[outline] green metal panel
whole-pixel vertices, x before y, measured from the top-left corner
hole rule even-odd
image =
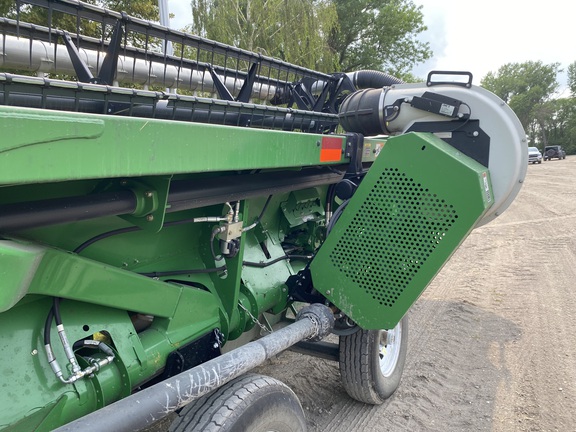
[[[364,142],[362,158],[362,162],[372,162],[376,159],[386,143],[387,138],[364,138]]]
[[[124,310],[66,299],[61,301],[61,314],[70,343],[89,337],[98,332],[108,334],[117,355],[115,363],[104,367],[91,378],[83,378],[72,385],[61,383],[49,367],[44,348],[42,328],[52,302],[51,298],[29,295],[12,308],[0,315],[0,327],[4,330],[0,342],[0,369],[3,375],[11,378],[0,381],[0,429],[11,431],[35,430],[47,431],[130,394],[132,388],[151,378],[161,371],[169,354],[184,343],[197,338],[217,327],[219,316],[214,297],[209,293],[192,288],[174,287],[180,289],[175,312],[170,319],[156,319],[151,328],[137,334],[128,313]],[[51,333],[52,345],[61,366],[65,366],[67,362],[54,324]],[[163,290],[158,289],[153,293],[143,291],[141,296],[160,304],[163,298]],[[134,295],[133,301],[138,302],[138,296]],[[163,284],[168,291],[171,286]],[[117,286],[119,295],[122,289]]]
[[[3,135],[0,145],[0,184],[18,184],[98,178],[126,177],[185,173],[309,166],[321,165],[321,136],[312,134],[243,128],[206,124],[59,112],[1,106],[0,111],[0,125]],[[345,137],[339,137],[344,148]]]
[[[30,275],[31,282],[28,289],[28,293],[61,297],[158,316],[169,317],[173,314],[180,295],[181,288],[164,284],[162,282],[77,256],[53,249],[47,249],[35,274],[31,268]]]
[[[72,385],[63,385],[48,366],[41,331],[49,309],[52,304],[51,298],[33,297],[0,315],[0,325],[4,331],[0,343],[0,352],[2,361],[2,374],[10,379],[3,379],[0,385],[0,403],[3,408],[0,412],[0,427],[17,422],[5,430],[21,431],[28,430],[48,431],[83,414],[90,412],[104,403],[93,390],[97,386],[105,385],[107,394],[115,394],[114,400],[129,393],[131,380],[136,384],[138,377],[153,375],[156,371],[147,367],[146,359],[137,359],[134,354],[134,348],[127,337],[134,329],[126,312],[68,301],[62,302],[62,315],[66,322],[66,329],[71,342],[87,337],[98,331],[105,330],[113,337],[119,362],[125,364],[119,370],[130,370],[130,376],[125,376],[123,382],[119,380],[117,364],[104,367],[94,378],[81,380]],[[65,365],[65,357],[54,324],[52,330],[52,344],[61,365]]]
[[[218,312],[221,302],[209,292],[167,283],[72,254],[55,249],[30,245],[7,241],[0,241],[0,257],[3,261],[16,255],[20,258],[13,277],[5,279],[2,289],[2,305],[14,304],[28,294],[36,294],[77,300],[118,309],[148,314],[168,319],[165,328],[171,341],[177,343],[191,339],[221,325]],[[190,314],[194,314],[195,320],[191,323],[189,319]]]
[[[332,230],[310,266],[315,287],[363,328],[370,329],[391,328],[395,326],[493,202],[488,170],[432,134],[411,134],[390,138]]]
[[[0,278],[2,281],[2,286],[0,290],[0,312],[3,312],[11,308],[27,294],[30,282],[46,249],[35,245],[27,245],[4,241],[0,241]]]

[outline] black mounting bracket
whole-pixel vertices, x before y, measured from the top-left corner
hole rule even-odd
[[[356,91],[356,88],[346,73],[336,73],[332,75],[333,79],[324,88],[317,101],[317,105],[314,108],[315,111],[319,111],[337,114],[339,109],[339,106],[348,95]]]
[[[250,99],[252,94],[253,86],[254,85],[259,64],[255,62],[251,66],[249,70],[248,74],[241,88],[238,96],[236,101],[248,103]]]
[[[426,132],[433,133],[464,154],[470,157],[486,167],[489,165],[490,147],[490,138],[480,126],[480,121],[476,119],[466,119],[462,120],[455,120],[447,122],[415,122],[406,132]]]
[[[357,133],[346,133],[346,142],[345,157],[350,158],[350,162],[346,172],[345,178],[360,178],[363,174],[362,158],[364,143],[364,135]]]
[[[219,97],[220,99],[228,101],[234,101],[234,97],[226,87],[220,78],[216,73],[212,65],[208,65],[208,69]]]
[[[122,19],[117,21],[113,31],[110,43],[107,48],[105,57],[100,68],[99,76],[95,77],[86,63],[81,57],[77,48],[69,34],[65,32],[61,34],[66,47],[79,82],[107,85],[112,85],[116,72],[119,54],[121,50],[121,44],[124,33],[124,20],[126,22],[128,15],[122,11]]]
[[[311,273],[308,267],[295,274],[289,277],[286,282],[288,289],[288,293],[291,300],[309,303],[323,303],[326,298],[316,291],[313,287]]]

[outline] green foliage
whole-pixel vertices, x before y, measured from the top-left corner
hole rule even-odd
[[[396,73],[388,72],[392,75],[401,80],[405,83],[421,83],[426,81],[426,77],[421,77],[417,76],[410,72],[402,73]]]
[[[559,71],[559,62],[546,65],[539,61],[529,61],[522,63],[511,63],[503,65],[496,73],[490,72],[482,79],[481,85],[494,93],[510,105],[522,123],[523,127],[527,130],[535,124],[541,124],[545,113],[542,109],[542,105],[550,99],[559,86],[556,77]]]
[[[323,0],[192,0],[193,25],[187,30],[207,38],[283,60],[317,70],[333,70],[335,66],[333,54],[327,45],[325,36],[337,25],[336,11],[331,3]]]
[[[48,26],[73,33],[79,32],[84,35],[98,38],[102,38],[102,24],[84,19],[79,20],[74,16],[54,11],[50,14],[48,9],[42,7],[24,4],[21,8],[19,17],[23,21]],[[159,17],[159,11],[157,2],[149,0],[82,0],[86,3],[95,5],[116,11],[123,11],[132,16],[148,20],[158,21]],[[0,12],[3,12],[3,16],[15,16],[16,12],[15,3],[4,0],[0,0]],[[112,30],[109,28],[106,30],[108,34]],[[109,38],[109,34],[105,35]]]
[[[410,0],[332,0],[337,9],[339,26],[332,31],[329,38],[329,44],[332,50],[336,53],[338,62],[342,71],[351,71],[365,69],[383,70],[394,75],[402,75],[409,71],[414,65],[431,57],[430,46],[417,40],[417,35],[426,29],[423,22],[422,6],[417,6]]]
[[[0,0],[0,12],[1,16],[11,16],[15,9],[16,3],[12,0]]]
[[[548,143],[555,144],[563,145],[569,154],[576,154],[576,98],[562,98],[547,102],[546,107],[549,114],[545,122],[545,129],[548,135]]]
[[[122,11],[127,13],[132,16],[151,21],[159,21],[159,9],[157,0],[99,0],[98,3],[102,6],[115,11]]]
[[[73,33],[80,31],[83,35],[99,38],[101,37],[101,25],[94,22],[81,19],[78,22],[75,16],[70,15],[55,11],[50,13],[48,9],[39,6],[23,5],[20,10],[19,17],[21,21],[38,24],[44,26],[58,29]],[[95,0],[88,0],[85,2],[95,4]]]
[[[346,71],[365,69],[383,70],[391,74],[410,78],[409,71],[416,64],[429,58],[432,54],[428,44],[417,41],[418,34],[425,30],[421,6],[417,6],[410,0],[191,0],[193,23],[187,30],[204,37],[280,59],[323,72]],[[149,20],[157,21],[159,16],[157,0],[84,0],[87,2]],[[47,23],[47,9],[25,5],[21,9],[21,19],[35,23]],[[51,16],[53,26],[72,32],[77,30],[78,23],[75,17],[55,13]],[[95,23],[81,20],[80,29],[83,34],[98,38],[102,37],[102,27]],[[6,15],[15,12],[15,2],[7,0],[0,0],[0,10]],[[130,42],[139,46],[138,40]]]
[[[396,75],[406,75],[413,65],[429,58],[432,54],[428,45],[417,41],[416,36],[425,29],[421,8],[414,5],[410,0],[192,0],[192,13],[195,21],[189,30],[202,36],[249,50],[256,51],[316,70],[327,72],[367,69],[383,70]]]
[[[572,94],[572,96],[576,96],[576,61],[569,65],[567,70],[568,74],[568,86]]]
[[[559,86],[556,77],[560,71],[558,62],[546,65],[541,62],[508,63],[501,67],[497,73],[490,73],[482,80],[481,85],[493,92],[509,104],[519,117],[528,135],[530,144],[541,148],[547,145],[563,145],[569,154],[576,154],[576,97],[560,98],[555,98],[555,92]],[[576,94],[576,61],[568,66],[568,85],[573,95]]]

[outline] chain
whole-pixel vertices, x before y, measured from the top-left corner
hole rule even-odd
[[[241,309],[246,312],[253,322],[254,324],[258,325],[261,329],[263,331],[267,333],[272,333],[273,331],[272,327],[269,328],[263,325],[257,318],[252,315],[250,311],[246,308],[239,302],[238,304]]]

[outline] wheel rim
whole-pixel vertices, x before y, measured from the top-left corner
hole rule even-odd
[[[402,330],[401,321],[393,329],[380,331],[379,336],[379,364],[381,372],[384,377],[389,377],[394,371],[397,365],[400,353]]]

